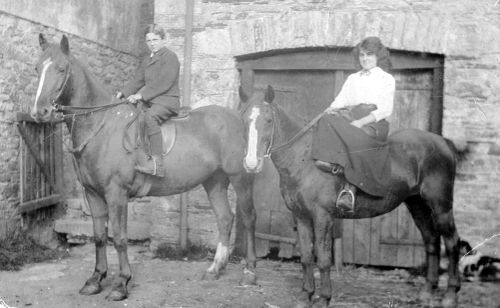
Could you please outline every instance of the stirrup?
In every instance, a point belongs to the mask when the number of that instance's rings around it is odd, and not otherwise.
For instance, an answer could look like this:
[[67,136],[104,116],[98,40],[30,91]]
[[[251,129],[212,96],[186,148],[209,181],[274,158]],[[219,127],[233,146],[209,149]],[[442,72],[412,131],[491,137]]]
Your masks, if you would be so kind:
[[[338,195],[336,202],[336,207],[341,209],[343,211],[349,213],[354,213],[355,207],[355,195],[351,189],[342,189]],[[348,208],[347,208],[343,206],[339,206],[339,201],[344,194],[349,194],[351,197],[352,203],[351,201],[351,206]]]

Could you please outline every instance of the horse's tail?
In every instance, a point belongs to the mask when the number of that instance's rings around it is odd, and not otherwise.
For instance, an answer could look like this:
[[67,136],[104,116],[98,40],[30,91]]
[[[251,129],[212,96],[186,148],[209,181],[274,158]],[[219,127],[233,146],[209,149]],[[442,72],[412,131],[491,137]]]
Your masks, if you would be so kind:
[[470,151],[468,146],[467,145],[461,146],[459,149],[453,141],[447,138],[443,138],[454,155],[455,159],[455,161],[458,163],[465,161]]

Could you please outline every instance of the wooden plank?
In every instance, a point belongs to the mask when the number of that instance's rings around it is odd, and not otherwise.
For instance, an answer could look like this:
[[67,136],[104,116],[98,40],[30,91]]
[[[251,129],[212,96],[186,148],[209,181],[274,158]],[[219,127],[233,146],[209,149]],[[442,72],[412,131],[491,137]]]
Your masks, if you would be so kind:
[[[247,65],[251,67],[255,70],[317,70],[356,70],[354,59],[351,52],[352,48],[338,47],[333,48],[323,48],[319,49],[311,48],[307,50],[301,50],[297,49],[291,50],[282,50],[278,52],[272,52],[256,53],[251,55],[237,56],[237,69]],[[444,62],[442,55],[435,55],[419,53],[412,53],[405,51],[391,50],[392,70],[425,69],[430,69],[443,67]]]
[[254,79],[254,70],[248,66],[246,66],[240,70],[240,81],[244,91],[249,95],[253,91]]
[[[35,153],[31,153],[36,163],[34,166],[35,168],[35,200],[42,197],[40,193],[41,189],[42,174],[47,176],[49,178],[45,173],[46,167],[39,156],[40,147],[40,143],[37,138],[39,135],[40,125],[32,125],[32,129],[30,132],[31,134],[29,140],[35,141],[34,142]],[[45,167],[41,168],[42,164]]]
[[381,261],[380,248],[380,235],[381,223],[381,219],[380,217],[376,217],[371,219],[370,232],[368,236],[366,236],[370,238],[370,249],[369,264],[376,265],[380,265]]
[[21,143],[20,141],[19,150],[20,155],[19,168],[19,184],[20,194],[19,192],[20,199],[20,203],[23,203],[25,199],[24,192],[26,187],[25,182],[25,174],[26,170],[25,159],[25,146],[22,141]]
[[390,244],[391,245],[384,244],[388,241],[393,241],[399,243],[397,238],[398,220],[398,216],[397,211],[392,211],[380,217],[381,220],[380,225],[380,243],[379,247],[380,255],[380,260],[384,263],[380,265],[393,265],[397,263],[397,246]]
[[25,213],[49,206],[54,205],[58,203],[62,200],[62,198],[60,194],[57,194],[45,197],[39,199],[26,202],[19,205],[19,210],[21,213]]
[[343,235],[342,239],[343,249],[343,256],[344,263],[354,263],[354,221],[356,220],[345,220],[343,223]]
[[410,267],[413,265],[414,245],[400,245],[401,242],[406,241],[415,240],[411,236],[411,229],[413,225],[413,222],[407,209],[405,206],[400,206],[398,209],[398,241],[397,262],[394,266]]
[[[53,181],[53,178],[50,172],[49,166],[49,162],[46,158],[46,144],[45,135],[46,125],[39,125],[39,148],[40,158],[45,166],[49,176]],[[40,196],[43,197],[48,196],[47,190],[48,183],[47,179],[42,175],[40,177]]]
[[297,242],[296,238],[287,237],[283,236],[276,235],[264,233],[256,232],[255,235],[256,238],[270,241],[274,241],[293,245],[297,244]]
[[[39,155],[37,151],[33,145],[34,140],[31,135],[27,130],[25,130],[23,126],[19,125],[17,125],[19,131],[26,144],[27,148],[38,166],[40,167],[42,173],[45,177],[46,179],[49,183],[49,185],[55,189],[55,186],[54,179],[50,177],[50,172],[47,167],[44,163],[39,157]],[[36,189],[39,190],[39,185],[37,185]]]
[[370,248],[370,238],[369,236],[370,232],[370,219],[359,219],[354,221],[354,263],[359,264],[369,264]]
[[56,192],[60,194],[63,190],[64,176],[63,152],[63,138],[62,125],[56,125],[55,129],[54,138],[54,154],[53,158],[55,167],[55,172],[54,176],[56,184]]
[[443,91],[444,67],[438,67],[433,70],[433,78],[432,101],[430,115],[430,131],[437,134],[442,134],[443,106]]
[[[254,187],[254,191],[259,193],[254,194],[254,203],[257,211],[256,232],[266,234],[271,234],[271,210],[276,202],[278,202],[280,195],[276,187],[278,184],[274,172],[272,162],[267,159],[264,162],[263,170],[255,178]],[[270,247],[269,240],[265,240],[256,238],[256,251],[257,257],[261,257],[266,256],[269,252]]]
[[341,238],[335,238],[333,242],[333,253],[334,259],[333,257],[333,262],[337,271],[340,270],[343,265],[344,261],[343,256],[343,239]]

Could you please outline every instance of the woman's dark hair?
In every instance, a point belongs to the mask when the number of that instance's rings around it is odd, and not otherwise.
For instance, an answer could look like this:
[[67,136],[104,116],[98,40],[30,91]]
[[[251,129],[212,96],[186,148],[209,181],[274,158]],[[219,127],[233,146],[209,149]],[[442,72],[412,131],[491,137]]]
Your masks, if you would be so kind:
[[376,55],[377,59],[377,66],[381,68],[385,71],[389,70],[392,66],[389,56],[389,50],[382,44],[381,40],[377,37],[367,37],[354,47],[353,53],[358,69],[361,69],[361,65],[359,61],[359,56],[361,50],[372,52]]
[[153,33],[159,36],[160,36],[161,40],[165,38],[165,31],[160,27],[156,24],[149,24],[146,28],[144,32],[144,36],[149,33]]

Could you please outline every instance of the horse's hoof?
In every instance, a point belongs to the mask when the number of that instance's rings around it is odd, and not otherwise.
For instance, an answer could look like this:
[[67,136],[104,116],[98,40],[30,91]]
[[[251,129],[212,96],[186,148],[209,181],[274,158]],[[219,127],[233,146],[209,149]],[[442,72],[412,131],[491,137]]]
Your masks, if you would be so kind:
[[89,283],[87,282],[79,291],[80,294],[83,295],[94,295],[100,293],[102,290],[102,288],[100,284],[98,283]]
[[421,302],[425,303],[429,303],[433,300],[435,292],[434,293],[434,289],[431,285],[427,284],[423,286],[419,293],[419,295],[418,297]]
[[302,292],[297,296],[296,300],[296,304],[295,302],[294,308],[310,308],[311,306],[311,299],[310,301],[311,296],[306,292]]
[[201,280],[208,281],[214,281],[219,279],[220,275],[221,274],[216,273],[208,272],[210,271],[205,271],[202,276],[201,279]]
[[432,298],[432,293],[430,291],[426,290],[421,290],[418,297],[420,301],[425,303],[430,301]]
[[308,301],[300,301],[295,304],[294,308],[310,308],[310,302]]
[[112,290],[106,297],[107,300],[112,301],[119,301],[123,300],[127,298],[127,292],[123,292],[122,290]]
[[441,303],[441,306],[444,308],[456,308],[458,305],[458,297],[456,293],[446,293]]
[[256,274],[248,270],[245,270],[243,274],[242,280],[240,281],[240,285],[242,286],[257,285],[257,278]]
[[311,308],[327,308],[328,306],[328,300],[322,297],[320,297],[314,300],[312,305]]

